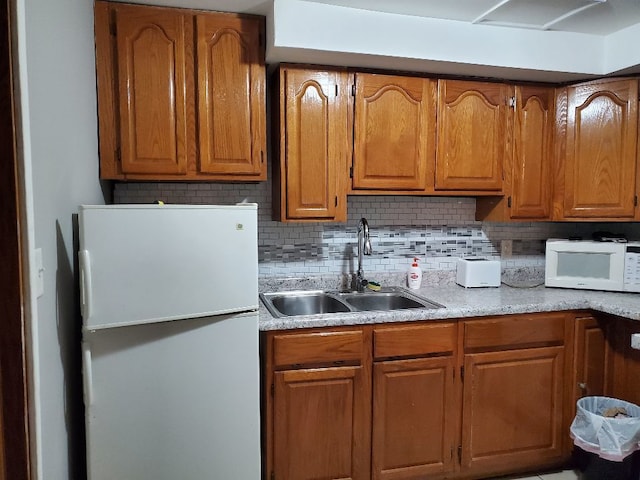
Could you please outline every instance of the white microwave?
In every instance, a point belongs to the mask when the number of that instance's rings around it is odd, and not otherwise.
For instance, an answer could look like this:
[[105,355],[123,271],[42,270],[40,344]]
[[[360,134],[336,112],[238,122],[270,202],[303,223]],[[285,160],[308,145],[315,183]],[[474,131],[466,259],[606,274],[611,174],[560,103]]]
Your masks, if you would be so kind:
[[545,280],[545,285],[551,287],[633,292],[640,292],[640,242],[630,242],[626,243],[551,239],[546,241]]

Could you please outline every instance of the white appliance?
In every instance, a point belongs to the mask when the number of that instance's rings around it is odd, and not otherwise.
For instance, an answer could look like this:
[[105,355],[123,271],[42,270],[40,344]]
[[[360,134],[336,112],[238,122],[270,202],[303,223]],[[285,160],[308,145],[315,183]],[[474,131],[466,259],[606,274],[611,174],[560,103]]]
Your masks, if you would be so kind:
[[640,292],[640,243],[632,242],[627,243],[574,240],[551,239],[546,241],[545,286],[584,289],[633,292]]
[[458,258],[456,273],[456,283],[467,288],[476,287],[499,287],[501,283],[501,265],[499,260],[491,260],[479,257]]
[[229,206],[141,205],[80,206],[79,214],[81,303],[83,318],[83,363],[88,475],[88,480],[193,480],[216,479],[260,480],[260,451],[257,254],[257,207],[254,203]]

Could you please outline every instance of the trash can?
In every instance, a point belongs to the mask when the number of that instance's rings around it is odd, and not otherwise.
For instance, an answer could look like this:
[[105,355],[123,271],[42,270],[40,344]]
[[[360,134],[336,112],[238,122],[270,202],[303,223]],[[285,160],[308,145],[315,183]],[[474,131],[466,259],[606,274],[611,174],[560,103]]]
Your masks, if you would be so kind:
[[570,428],[570,433],[575,445],[585,452],[583,465],[581,467],[583,480],[637,480],[639,476],[639,454],[635,454],[640,448],[640,407],[632,403],[610,397],[593,396],[580,398],[577,403],[576,416]]

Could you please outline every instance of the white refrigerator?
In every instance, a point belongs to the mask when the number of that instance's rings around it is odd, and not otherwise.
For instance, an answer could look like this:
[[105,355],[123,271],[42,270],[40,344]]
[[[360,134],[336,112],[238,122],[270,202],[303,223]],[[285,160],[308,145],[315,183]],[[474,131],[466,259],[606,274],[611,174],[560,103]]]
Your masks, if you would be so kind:
[[80,206],[78,219],[81,304],[83,320],[83,364],[88,480],[260,480],[260,418],[259,407],[257,207],[254,203],[229,206],[151,205]]

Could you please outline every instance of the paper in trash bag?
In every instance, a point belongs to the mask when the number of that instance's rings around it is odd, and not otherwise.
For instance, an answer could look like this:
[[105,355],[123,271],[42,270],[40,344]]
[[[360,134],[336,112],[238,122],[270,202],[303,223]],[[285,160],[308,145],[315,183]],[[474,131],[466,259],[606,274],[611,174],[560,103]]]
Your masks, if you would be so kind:
[[[580,398],[577,403],[576,415],[570,429],[570,433],[575,445],[602,458],[613,461],[621,461],[632,453],[640,448],[640,407],[632,403],[613,398],[592,396]],[[602,415],[607,409],[623,408],[627,412],[628,418],[610,418]]]

